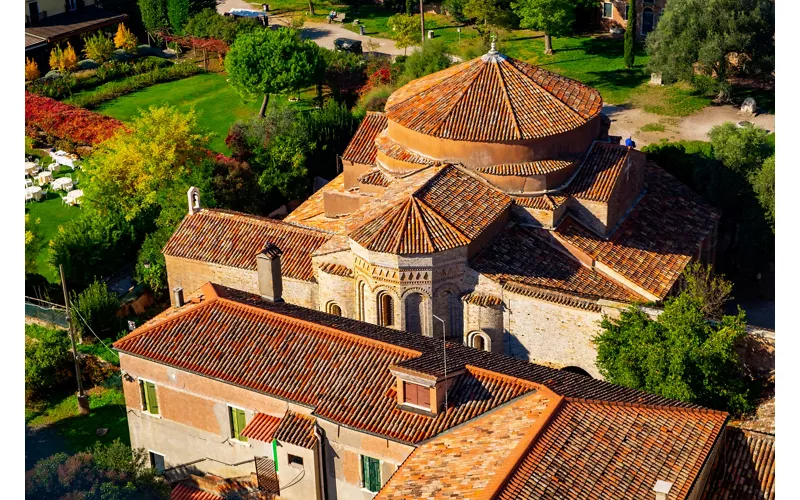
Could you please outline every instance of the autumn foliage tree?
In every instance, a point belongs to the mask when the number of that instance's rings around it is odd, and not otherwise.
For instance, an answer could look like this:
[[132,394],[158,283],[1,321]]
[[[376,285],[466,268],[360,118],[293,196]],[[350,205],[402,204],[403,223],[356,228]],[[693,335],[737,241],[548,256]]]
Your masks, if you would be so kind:
[[125,27],[124,23],[120,23],[114,39],[114,43],[117,48],[130,52],[135,51],[138,45],[138,41],[135,35]]
[[37,64],[33,59],[26,58],[25,73],[25,77],[26,81],[30,81],[38,79],[40,76],[40,72]]
[[78,58],[76,52],[68,41],[66,48],[62,50],[60,46],[54,47],[51,51],[49,61],[50,67],[55,70],[62,72],[66,72],[73,71],[77,66]]

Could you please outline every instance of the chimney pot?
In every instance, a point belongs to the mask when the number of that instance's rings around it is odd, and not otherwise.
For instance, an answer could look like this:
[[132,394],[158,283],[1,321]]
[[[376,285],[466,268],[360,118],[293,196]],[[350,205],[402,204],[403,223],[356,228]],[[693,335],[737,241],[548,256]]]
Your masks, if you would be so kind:
[[191,215],[198,213],[201,209],[200,198],[200,193],[198,188],[194,186],[191,186],[187,193],[188,205],[188,213]]
[[668,495],[674,483],[661,480],[658,480],[652,490],[655,492],[655,500],[668,500]]
[[173,292],[173,298],[174,308],[178,308],[184,305],[184,298],[183,291],[182,287],[176,287],[172,290]]
[[263,249],[257,256],[257,270],[259,290],[260,295],[265,299],[274,302],[282,302],[282,297],[281,256],[282,252],[276,245],[268,242]]

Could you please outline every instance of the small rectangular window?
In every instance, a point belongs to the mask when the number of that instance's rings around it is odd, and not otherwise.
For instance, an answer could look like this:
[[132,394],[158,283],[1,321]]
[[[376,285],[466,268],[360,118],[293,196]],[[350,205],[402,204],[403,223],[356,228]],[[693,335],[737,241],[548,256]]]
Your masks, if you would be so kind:
[[162,473],[165,469],[165,459],[163,455],[150,451],[149,454],[151,468],[155,469],[158,473]]
[[378,492],[381,487],[380,460],[370,457],[361,455],[361,467],[363,488],[371,492]]
[[142,406],[142,410],[155,415],[159,415],[159,407],[154,383],[148,381],[140,380],[139,383]]
[[291,465],[303,466],[303,458],[295,455],[289,454],[288,455],[288,463]]
[[612,18],[613,14],[613,5],[609,2],[605,2],[603,5],[603,17],[606,18]]
[[404,382],[404,402],[409,404],[430,409],[430,388],[408,382]]
[[246,426],[246,420],[245,411],[241,409],[233,407],[229,407],[229,415],[231,431],[231,436],[232,438],[242,442],[247,442],[248,440],[246,436],[240,435]]

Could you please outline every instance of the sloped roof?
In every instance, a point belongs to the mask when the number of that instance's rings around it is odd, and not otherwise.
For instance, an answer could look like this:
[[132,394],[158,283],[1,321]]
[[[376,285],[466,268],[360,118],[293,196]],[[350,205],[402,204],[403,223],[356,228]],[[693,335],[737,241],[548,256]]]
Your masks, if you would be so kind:
[[222,495],[219,495],[205,491],[179,483],[171,491],[170,500],[218,500],[224,498]]
[[725,430],[725,440],[711,476],[708,480],[702,499],[707,500],[751,499],[768,500],[775,500],[775,435],[729,427]]
[[564,204],[568,199],[566,196],[550,194],[541,194],[543,195],[527,197],[517,196],[511,197],[514,203],[523,207],[541,210],[552,210]]
[[628,160],[631,150],[627,147],[608,143],[594,142],[585,158],[581,167],[575,178],[564,192],[573,197],[590,201],[605,202],[609,201],[611,194],[619,176]]
[[358,181],[363,184],[373,185],[381,187],[387,187],[391,184],[391,180],[381,169],[376,168],[358,177]]
[[195,260],[244,269],[256,270],[256,255],[269,243],[282,250],[281,269],[283,276],[306,281],[314,280],[311,256],[312,252],[330,238],[332,234],[276,220],[225,210],[211,209],[204,209],[197,213],[186,215],[163,249],[165,255]]
[[284,442],[305,448],[312,449],[316,441],[314,430],[316,423],[316,419],[310,416],[291,411],[287,411],[275,433],[275,438],[280,442]]
[[579,127],[599,115],[603,103],[599,92],[578,82],[498,53],[491,53],[413,81],[393,93],[386,102],[386,115],[389,120],[419,133],[446,139],[483,142],[531,139],[562,133]]
[[377,135],[375,142],[376,149],[391,159],[408,163],[426,165],[435,163],[434,161],[426,157],[416,153],[397,143],[391,140],[385,132]]
[[480,167],[476,168],[478,172],[492,175],[505,176],[519,176],[542,175],[564,169],[574,164],[577,160],[571,159],[565,160],[544,160],[516,163],[502,164]]
[[685,267],[698,252],[701,243],[713,230],[719,215],[708,203],[661,168],[653,165],[645,165],[646,193],[620,225],[607,240],[586,229],[572,217],[567,216],[556,229],[557,235],[662,300],[667,295]]
[[674,483],[668,498],[679,500],[686,499],[727,419],[727,412],[627,405],[586,400],[565,400],[532,444],[499,493],[497,499],[539,498],[651,498],[656,480],[662,480]]
[[564,292],[590,299],[608,299],[623,302],[646,302],[645,298],[621,285],[595,270],[584,267],[576,260],[556,250],[538,235],[535,229],[517,225],[505,229],[495,241],[475,258],[469,265],[476,271],[495,281],[503,283],[515,283]]
[[398,254],[422,254],[436,252],[467,245],[503,214],[511,202],[509,197],[453,166],[446,166],[401,202],[393,205],[387,203],[388,208],[350,233],[350,238],[366,248],[373,251]]
[[433,417],[407,412],[397,408],[394,392],[395,381],[389,366],[401,366],[437,376],[442,370],[442,344],[439,340],[381,327],[288,304],[264,301],[260,296],[206,283],[197,298],[178,310],[171,308],[113,345],[121,352],[311,407],[314,416],[406,443],[418,443],[532,390],[540,383],[560,395],[687,407],[694,406],[601,381],[452,343],[447,344],[447,366],[451,374],[457,369],[464,371],[449,390],[449,408]]
[[344,160],[350,161],[354,163],[374,165],[377,150],[375,144],[375,138],[387,125],[387,121],[386,117],[383,113],[375,112],[368,112],[341,157]]
[[241,432],[242,435],[248,438],[264,442],[271,442],[278,428],[282,421],[282,417],[277,417],[262,413],[257,413],[254,417],[245,427]]

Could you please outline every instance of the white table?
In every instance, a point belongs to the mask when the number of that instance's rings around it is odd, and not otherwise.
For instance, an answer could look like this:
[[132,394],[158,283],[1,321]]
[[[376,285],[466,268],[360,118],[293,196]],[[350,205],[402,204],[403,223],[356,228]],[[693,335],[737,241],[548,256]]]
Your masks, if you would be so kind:
[[42,171],[36,176],[37,182],[41,185],[49,183],[52,179],[52,172],[48,171]]
[[75,190],[68,192],[66,197],[64,198],[64,202],[70,205],[80,204],[80,199],[83,195],[83,191],[79,189],[80,190]]
[[27,201],[33,199],[37,200],[41,199],[43,193],[41,188],[37,186],[32,186],[25,189],[25,200]]
[[68,177],[63,177],[56,179],[52,182],[51,186],[53,189],[60,190],[68,191],[72,190],[73,186],[73,180]]
[[25,181],[25,188],[30,187],[34,184],[33,183],[32,179],[28,178],[26,178]]
[[62,150],[53,152],[49,152],[50,156],[56,163],[74,168],[74,161],[77,157]]
[[25,171],[26,175],[33,175],[39,168],[39,167],[36,163],[32,162],[25,162]]

